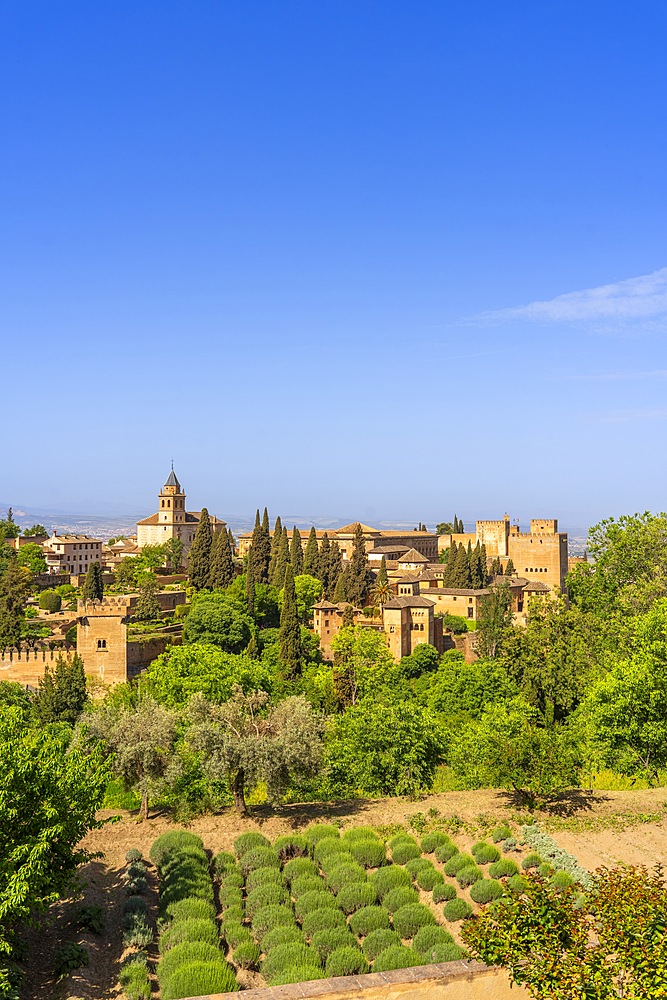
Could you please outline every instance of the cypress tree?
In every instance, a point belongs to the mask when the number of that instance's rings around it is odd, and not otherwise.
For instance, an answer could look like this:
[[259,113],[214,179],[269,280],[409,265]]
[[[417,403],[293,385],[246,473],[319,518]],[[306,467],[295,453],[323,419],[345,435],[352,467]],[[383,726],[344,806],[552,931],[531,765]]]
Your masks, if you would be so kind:
[[235,537],[231,528],[227,528],[227,533],[229,541],[230,548],[233,554],[236,547],[236,541]]
[[139,596],[134,609],[134,617],[141,621],[153,621],[161,618],[161,606],[157,597],[158,586],[157,581],[149,577],[146,581],[139,589]]
[[330,568],[330,544],[328,534],[326,531],[323,535],[318,556],[318,569],[316,575],[322,583],[323,589],[323,596],[330,592],[329,578]]
[[489,575],[487,564],[487,556],[485,544],[480,545],[479,567],[481,575],[484,582],[483,582],[482,586],[486,587]]
[[380,569],[377,576],[376,585],[386,585],[389,583],[386,565],[386,559],[384,555],[383,555],[381,560]]
[[33,702],[33,709],[36,717],[41,724],[64,722],[74,725],[82,711],[87,700],[86,680],[83,661],[79,655],[75,653],[71,660],[66,660],[60,655],[57,660],[53,674],[47,664],[44,677],[40,682],[38,691]]
[[104,592],[102,573],[100,562],[94,562],[89,566],[82,590],[82,597],[84,601],[102,600]]
[[474,589],[482,589],[485,585],[485,577],[482,573],[480,546],[478,541],[472,553],[470,565],[471,587]]
[[293,677],[300,673],[303,655],[302,650],[300,624],[298,616],[293,571],[289,562],[285,572],[279,634],[279,654],[281,662],[287,670],[289,675]]
[[502,566],[499,557],[496,556],[492,561],[489,573],[491,577],[502,574]]
[[234,578],[234,566],[228,531],[219,531],[213,537],[211,551],[209,585],[212,589],[225,588],[231,584]]
[[258,645],[254,631],[246,649],[246,654],[249,658],[254,659],[258,659],[260,655],[259,645]]
[[347,601],[347,584],[348,578],[347,567],[340,572],[335,588],[332,602],[338,604]]
[[342,562],[342,557],[339,546],[338,541],[334,540],[331,544],[330,549],[328,585],[328,593],[324,595],[326,599],[332,600],[332,596],[335,592],[339,579],[343,571]]
[[280,589],[284,586],[286,573],[286,569],[289,564],[289,548],[287,530],[283,528],[280,535],[280,540],[275,562],[273,580],[271,581],[274,586]]
[[283,529],[280,516],[278,515],[275,522],[273,535],[271,541],[270,559],[269,568],[269,581],[272,585],[275,571],[275,563]]
[[265,506],[261,524],[259,520],[259,510],[257,514],[252,543],[253,551],[253,566],[255,583],[269,583],[269,567],[271,552],[271,538],[270,533],[268,511]]
[[452,566],[450,587],[458,589],[465,589],[469,587],[469,565],[468,558],[465,546],[461,543],[457,548],[456,554]]
[[319,550],[315,526],[311,527],[304,555],[303,571],[306,574],[319,578]]
[[298,528],[294,525],[292,536],[290,550],[290,560],[293,570],[294,576],[302,575],[304,568],[304,556],[300,532]]
[[255,591],[254,570],[253,549],[251,545],[248,553],[246,571],[246,605],[249,615],[254,619],[255,611]]
[[209,516],[207,509],[203,508],[189,555],[188,564],[188,574],[190,582],[196,590],[200,590],[208,586],[209,581],[212,539],[212,534]]
[[354,626],[355,614],[355,610],[353,605],[348,603],[346,607],[343,609],[342,618],[342,627],[349,627]]
[[369,584],[369,574],[365,543],[360,523],[357,523],[353,542],[353,550],[348,569],[349,575],[347,587],[348,599],[358,607],[363,607]]
[[511,558],[509,558],[504,571],[506,576],[510,576],[515,574],[516,572],[513,562]]

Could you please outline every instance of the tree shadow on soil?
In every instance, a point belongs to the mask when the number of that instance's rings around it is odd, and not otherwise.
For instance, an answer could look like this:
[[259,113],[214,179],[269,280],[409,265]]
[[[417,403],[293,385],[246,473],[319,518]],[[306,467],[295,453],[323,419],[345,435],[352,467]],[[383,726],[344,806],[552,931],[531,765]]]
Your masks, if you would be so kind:
[[528,815],[533,816],[540,814],[563,818],[574,817],[582,813],[589,813],[596,807],[605,802],[609,801],[609,796],[597,791],[576,788],[559,793],[552,798],[537,804],[532,810],[527,806],[524,795],[520,792],[514,791],[498,792],[499,797],[503,799],[508,807],[526,811]]
[[378,800],[371,799],[351,799],[345,800],[325,801],[283,804],[275,806],[268,804],[255,805],[250,808],[248,816],[260,824],[278,817],[288,822],[293,829],[297,830],[308,825],[314,821],[328,822],[343,817],[348,817],[361,812]]

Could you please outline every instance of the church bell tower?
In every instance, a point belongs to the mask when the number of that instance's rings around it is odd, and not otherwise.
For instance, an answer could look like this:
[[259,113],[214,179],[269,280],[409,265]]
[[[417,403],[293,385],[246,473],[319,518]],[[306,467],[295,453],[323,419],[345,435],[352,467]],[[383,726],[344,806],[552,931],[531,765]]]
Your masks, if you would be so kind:
[[[172,465],[171,472],[158,498],[159,524],[178,528],[185,523],[185,501],[186,497],[176,476]],[[177,529],[174,534],[180,534]]]

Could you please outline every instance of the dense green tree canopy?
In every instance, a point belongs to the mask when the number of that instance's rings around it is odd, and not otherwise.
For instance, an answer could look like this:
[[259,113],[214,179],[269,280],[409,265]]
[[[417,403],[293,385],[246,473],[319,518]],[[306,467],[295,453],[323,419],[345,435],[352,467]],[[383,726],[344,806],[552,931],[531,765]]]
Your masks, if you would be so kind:
[[224,592],[217,591],[212,593],[204,593],[197,595],[185,622],[183,634],[184,643],[210,643],[229,653],[241,653],[247,646],[253,633],[254,623],[240,601],[229,598]]
[[218,646],[199,642],[181,646],[173,646],[151,663],[146,672],[143,686],[159,702],[170,708],[180,708],[186,704],[191,695],[198,692],[204,695],[209,702],[222,703],[231,697],[234,685],[240,685],[244,691],[260,688],[267,691],[271,690],[273,679],[271,671],[261,662],[242,654],[232,654],[224,651]]

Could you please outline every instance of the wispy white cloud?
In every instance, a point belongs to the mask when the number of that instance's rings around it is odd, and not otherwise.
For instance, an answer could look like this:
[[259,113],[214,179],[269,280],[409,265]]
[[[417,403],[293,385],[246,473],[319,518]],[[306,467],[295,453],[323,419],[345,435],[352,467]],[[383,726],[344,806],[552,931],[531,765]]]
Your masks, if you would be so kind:
[[601,286],[563,294],[549,300],[532,302],[524,305],[478,314],[467,321],[474,324],[492,323],[520,320],[547,323],[574,323],[594,326],[610,331],[639,324],[644,327],[648,324],[653,328],[667,326],[667,266],[652,273]]

